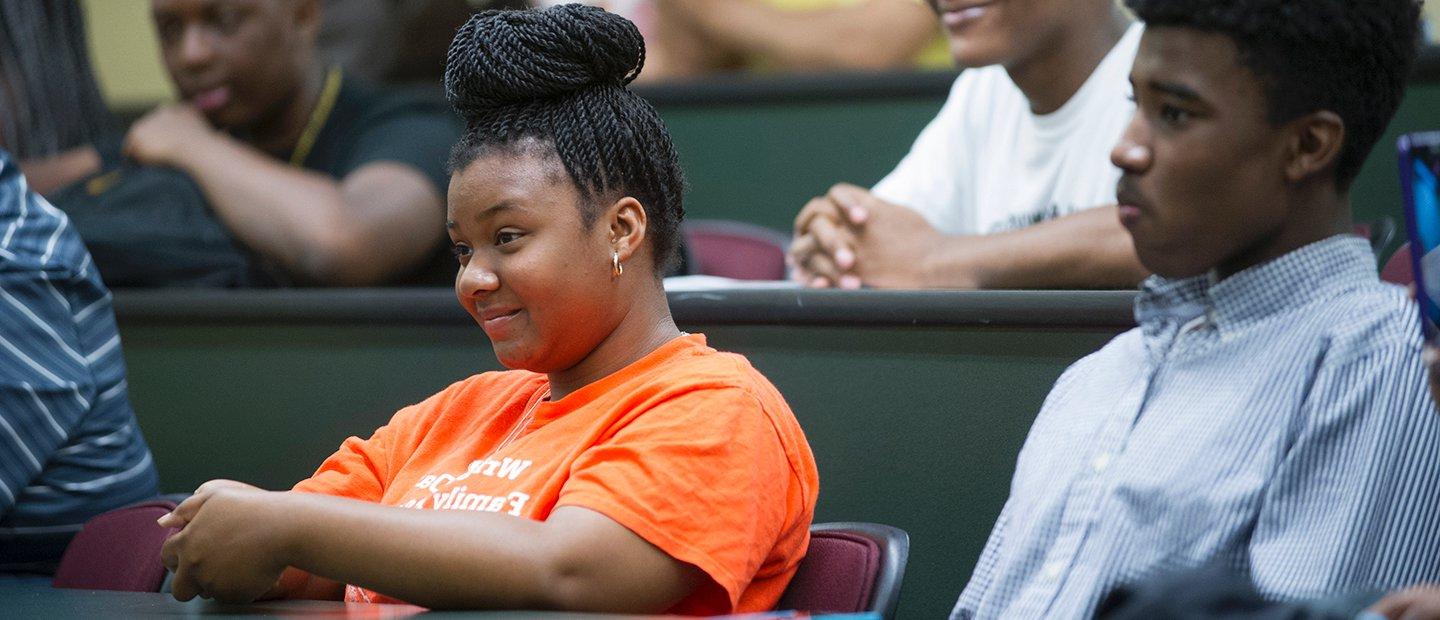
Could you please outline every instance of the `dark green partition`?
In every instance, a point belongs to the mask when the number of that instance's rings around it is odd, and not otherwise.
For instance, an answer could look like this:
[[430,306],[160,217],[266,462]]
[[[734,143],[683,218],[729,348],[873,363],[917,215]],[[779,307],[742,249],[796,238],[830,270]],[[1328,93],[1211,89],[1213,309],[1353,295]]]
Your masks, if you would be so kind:
[[[901,605],[902,618],[932,618],[944,615],[963,586],[1007,493],[1016,454],[1037,409],[1060,371],[1129,325],[1131,293],[997,292],[862,292],[773,290],[670,294],[681,327],[706,334],[714,347],[744,353],[786,396],[806,432],[821,472],[817,521],[871,520],[903,527],[913,536],[911,558]],[[154,453],[166,491],[185,491],[210,478],[225,476],[280,489],[309,474],[348,434],[366,434],[401,406],[419,400],[462,376],[497,367],[483,333],[456,307],[450,291],[276,291],[241,293],[120,293],[117,300],[133,404]]]

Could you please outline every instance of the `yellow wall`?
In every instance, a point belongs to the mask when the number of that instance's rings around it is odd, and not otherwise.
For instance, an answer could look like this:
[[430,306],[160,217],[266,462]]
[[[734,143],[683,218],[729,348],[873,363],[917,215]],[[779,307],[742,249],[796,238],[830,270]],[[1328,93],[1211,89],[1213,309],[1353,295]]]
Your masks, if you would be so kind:
[[1433,0],[1429,0],[1423,6],[1423,15],[1425,20],[1428,24],[1427,32],[1428,42],[1434,44],[1440,43],[1440,2]]
[[85,13],[93,64],[102,93],[111,108],[143,108],[174,97],[168,78],[159,57],[158,45],[149,14],[149,0],[82,0]]

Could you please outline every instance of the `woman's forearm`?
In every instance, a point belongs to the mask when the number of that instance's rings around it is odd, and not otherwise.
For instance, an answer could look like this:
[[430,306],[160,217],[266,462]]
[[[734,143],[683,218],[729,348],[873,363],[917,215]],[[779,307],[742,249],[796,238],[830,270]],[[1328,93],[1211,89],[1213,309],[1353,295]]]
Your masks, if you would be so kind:
[[610,518],[585,508],[561,506],[543,522],[497,513],[397,508],[327,496],[288,493],[283,513],[289,516],[279,528],[289,565],[311,574],[373,590],[410,603],[435,608],[556,609],[583,611],[654,613],[664,611],[694,591],[705,578],[701,570],[673,558]]
[[325,578],[373,590],[418,605],[434,608],[559,608],[546,585],[555,579],[543,546],[545,523],[490,513],[404,509],[326,496],[290,493],[291,566]]

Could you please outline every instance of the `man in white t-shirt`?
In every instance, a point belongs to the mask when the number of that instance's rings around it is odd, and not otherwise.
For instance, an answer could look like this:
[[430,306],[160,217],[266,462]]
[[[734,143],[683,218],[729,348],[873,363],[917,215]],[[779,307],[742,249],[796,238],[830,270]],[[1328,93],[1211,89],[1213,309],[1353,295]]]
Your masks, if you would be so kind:
[[1146,274],[1113,207],[1118,170],[1109,162],[1109,151],[1133,113],[1128,77],[1142,30],[1111,0],[929,0],[946,29],[953,57],[964,67],[939,115],[926,127],[899,166],[870,190],[843,183],[807,204],[797,217],[790,257],[796,278],[806,286],[853,288],[1078,288],[1133,287]]

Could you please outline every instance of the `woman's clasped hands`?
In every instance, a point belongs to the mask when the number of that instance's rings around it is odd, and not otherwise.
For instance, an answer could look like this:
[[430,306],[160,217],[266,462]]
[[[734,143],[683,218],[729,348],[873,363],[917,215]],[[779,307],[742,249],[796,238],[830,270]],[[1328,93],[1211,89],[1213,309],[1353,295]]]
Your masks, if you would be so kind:
[[173,511],[157,520],[160,526],[180,529],[164,543],[161,553],[163,564],[173,573],[172,592],[176,600],[187,601],[197,596],[227,603],[246,603],[262,598],[276,588],[281,574],[288,565],[286,537],[282,524],[286,522],[280,515],[289,493],[266,491],[250,485],[230,480],[213,480],[203,484]]

